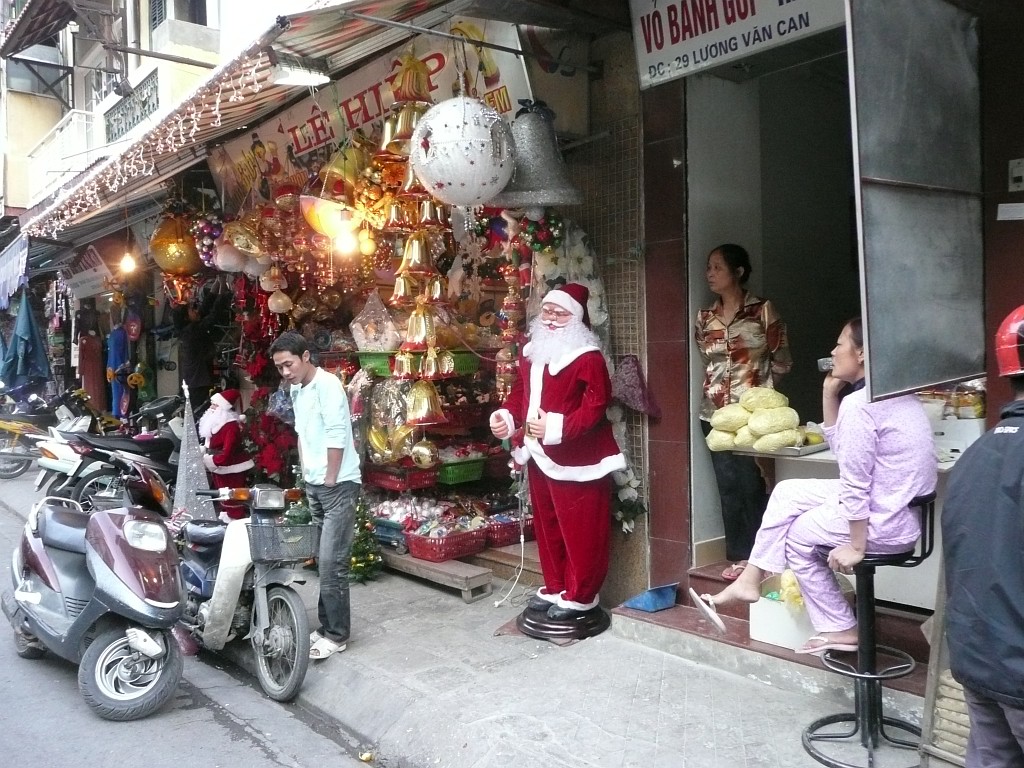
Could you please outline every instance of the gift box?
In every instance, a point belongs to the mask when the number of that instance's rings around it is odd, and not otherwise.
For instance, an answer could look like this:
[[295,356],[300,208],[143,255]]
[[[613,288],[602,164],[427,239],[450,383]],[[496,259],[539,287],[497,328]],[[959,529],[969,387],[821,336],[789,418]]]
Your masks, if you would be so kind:
[[774,600],[767,597],[769,593],[779,593],[781,588],[781,578],[777,574],[761,583],[761,597],[757,602],[750,605],[749,633],[750,639],[794,650],[804,645],[815,632],[804,607],[795,608],[779,600]]

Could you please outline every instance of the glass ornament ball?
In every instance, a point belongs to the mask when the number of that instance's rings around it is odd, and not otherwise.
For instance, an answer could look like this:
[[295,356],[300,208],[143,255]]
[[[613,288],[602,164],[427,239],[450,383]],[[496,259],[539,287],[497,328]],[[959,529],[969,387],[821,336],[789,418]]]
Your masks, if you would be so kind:
[[459,206],[474,206],[490,200],[503,190],[512,177],[514,166],[512,133],[508,125],[496,110],[477,99],[461,96],[441,102],[430,108],[419,121],[413,134],[409,160],[419,180],[431,195],[445,204]]
[[190,232],[190,224],[184,216],[169,215],[165,217],[157,226],[150,239],[149,249],[155,263],[166,274],[183,276],[194,274],[204,267],[193,237]]

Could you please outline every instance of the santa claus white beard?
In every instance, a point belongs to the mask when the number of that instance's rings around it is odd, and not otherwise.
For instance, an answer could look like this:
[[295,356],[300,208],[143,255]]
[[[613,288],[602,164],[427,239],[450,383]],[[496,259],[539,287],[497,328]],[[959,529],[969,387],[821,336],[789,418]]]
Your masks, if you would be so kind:
[[538,316],[530,323],[530,350],[527,356],[532,363],[539,365],[546,365],[562,358],[569,353],[587,346],[600,347],[598,337],[578,318],[574,317],[562,327],[550,327]]
[[209,440],[212,436],[218,432],[223,425],[231,421],[235,421],[239,418],[233,411],[220,408],[214,408],[210,407],[202,416],[197,426],[200,437],[204,440]]

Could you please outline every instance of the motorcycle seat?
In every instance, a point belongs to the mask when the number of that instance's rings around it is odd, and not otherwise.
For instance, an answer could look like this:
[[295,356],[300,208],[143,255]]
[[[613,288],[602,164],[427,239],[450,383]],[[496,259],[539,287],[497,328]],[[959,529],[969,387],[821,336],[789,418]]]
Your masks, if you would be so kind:
[[190,543],[206,546],[222,543],[224,538],[227,526],[219,521],[189,521],[184,525],[183,532],[185,540]]
[[46,506],[40,512],[38,526],[39,536],[45,545],[62,550],[81,554],[85,554],[86,534],[86,529],[89,518],[89,514],[72,510],[65,507],[50,507]]
[[174,449],[174,443],[169,438],[155,438],[140,440],[122,436],[100,436],[84,434],[79,434],[75,437],[96,448],[108,451],[122,451],[129,454],[139,455],[160,461],[167,461]]

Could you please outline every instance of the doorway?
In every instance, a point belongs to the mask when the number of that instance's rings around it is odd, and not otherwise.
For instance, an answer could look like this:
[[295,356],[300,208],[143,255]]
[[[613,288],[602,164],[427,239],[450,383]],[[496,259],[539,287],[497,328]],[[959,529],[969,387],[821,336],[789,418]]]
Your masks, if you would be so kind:
[[[855,217],[854,174],[845,30],[832,30],[686,79],[688,270],[689,321],[691,328],[697,309],[714,303],[704,276],[707,253],[726,241],[740,244],[750,252],[753,266],[748,290],[773,302],[787,325],[794,369],[777,384],[804,422],[821,420],[821,375],[816,368],[816,360],[829,354],[845,321],[861,312]],[[691,430],[693,564],[698,567],[724,559],[723,530],[717,489],[708,451],[699,428]],[[690,367],[690,413],[696,415],[702,395],[703,365],[694,347]]]

